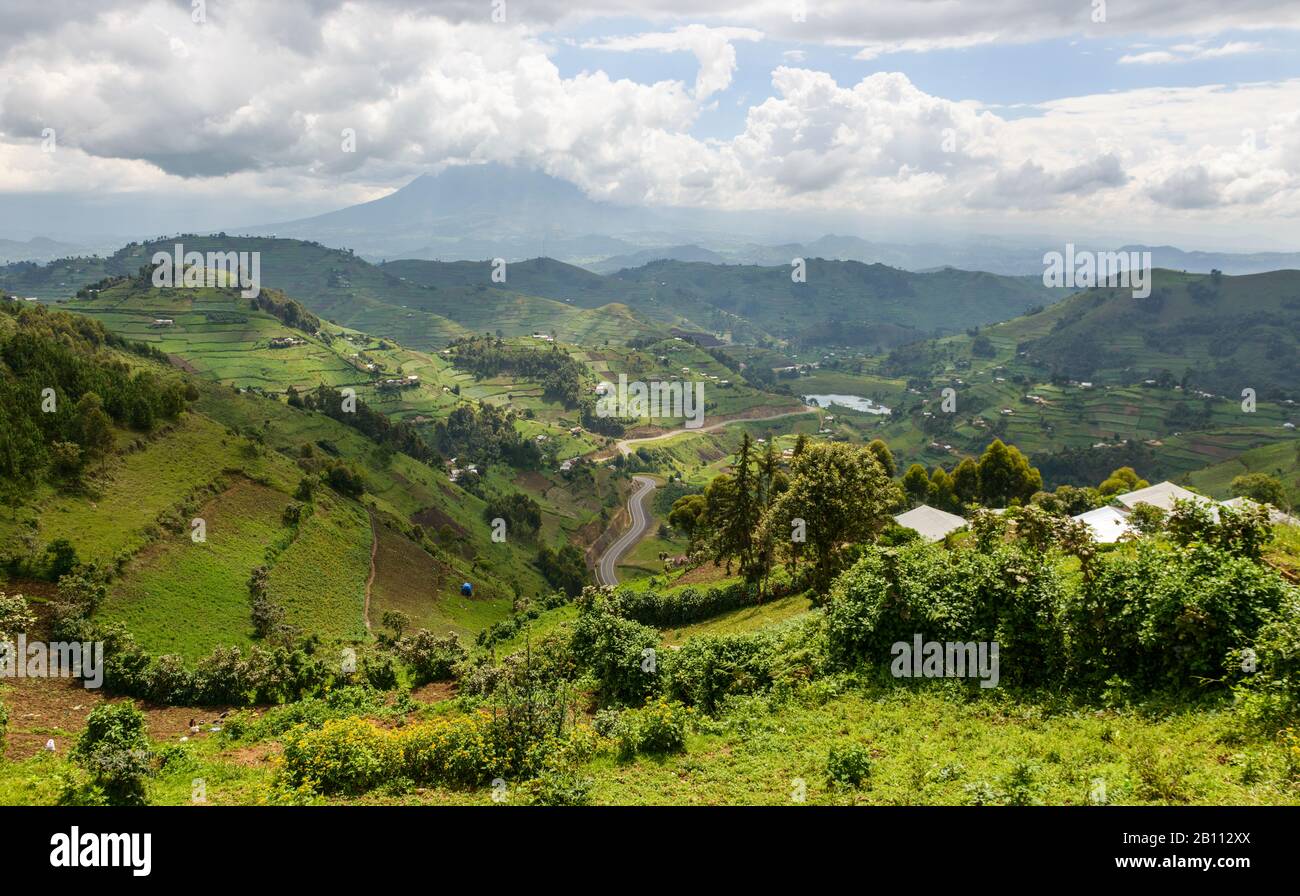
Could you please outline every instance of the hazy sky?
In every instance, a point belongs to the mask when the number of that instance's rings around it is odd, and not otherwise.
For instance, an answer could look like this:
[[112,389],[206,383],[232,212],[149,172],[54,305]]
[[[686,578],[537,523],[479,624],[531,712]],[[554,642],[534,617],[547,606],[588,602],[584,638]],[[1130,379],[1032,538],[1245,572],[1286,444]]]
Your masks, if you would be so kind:
[[310,0],[173,2],[4,0],[0,22],[0,235],[22,235],[59,221],[86,229],[201,228],[284,220],[369,199],[451,163],[491,161],[521,165],[569,180],[593,196],[633,204],[812,210],[942,222],[971,232],[1097,234],[1198,248],[1300,248],[1300,4],[1293,0],[890,0],[753,0],[423,2]]

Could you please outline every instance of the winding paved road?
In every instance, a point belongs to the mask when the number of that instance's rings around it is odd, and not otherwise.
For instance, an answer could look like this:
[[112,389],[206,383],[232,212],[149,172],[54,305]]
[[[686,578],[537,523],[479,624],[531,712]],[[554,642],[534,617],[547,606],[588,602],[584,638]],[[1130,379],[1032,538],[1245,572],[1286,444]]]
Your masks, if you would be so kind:
[[645,509],[645,500],[657,487],[654,480],[646,476],[635,476],[634,480],[638,486],[629,499],[628,507],[631,524],[627,531],[609,547],[601,557],[597,565],[597,583],[602,586],[614,586],[618,584],[616,568],[619,559],[631,549],[643,536],[649,527],[650,518]]
[[[644,501],[657,487],[654,480],[645,476],[634,476],[639,488],[629,497],[628,508],[632,523],[629,529],[608,548],[598,561],[596,571],[597,583],[602,586],[615,586],[618,582],[616,569],[619,559],[629,551],[644,535],[649,527],[649,515],[645,512]],[[625,456],[631,454],[634,445],[644,444],[674,437],[686,433],[715,432],[728,425],[746,422],[752,423],[769,421],[818,411],[815,407],[806,406],[800,409],[787,411],[760,417],[737,418],[694,429],[681,428],[652,436],[620,440],[617,444],[618,451]]]

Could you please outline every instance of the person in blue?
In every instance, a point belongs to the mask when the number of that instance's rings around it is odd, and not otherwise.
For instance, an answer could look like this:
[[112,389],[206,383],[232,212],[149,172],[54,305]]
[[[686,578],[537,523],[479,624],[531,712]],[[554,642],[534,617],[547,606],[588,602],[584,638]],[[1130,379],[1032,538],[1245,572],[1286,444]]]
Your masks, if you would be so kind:
[[467,597],[472,596],[473,587],[471,583],[466,582],[461,585],[461,594]]

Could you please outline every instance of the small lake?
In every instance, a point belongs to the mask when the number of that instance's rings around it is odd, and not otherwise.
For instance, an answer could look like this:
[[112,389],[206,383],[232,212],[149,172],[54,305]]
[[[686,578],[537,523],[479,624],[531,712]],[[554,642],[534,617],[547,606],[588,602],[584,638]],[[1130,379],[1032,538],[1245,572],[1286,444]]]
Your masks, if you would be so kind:
[[859,396],[843,394],[815,394],[802,396],[806,404],[816,404],[824,408],[832,405],[836,405],[858,411],[878,415],[887,415],[891,413],[890,409],[882,405],[875,404],[871,399]]

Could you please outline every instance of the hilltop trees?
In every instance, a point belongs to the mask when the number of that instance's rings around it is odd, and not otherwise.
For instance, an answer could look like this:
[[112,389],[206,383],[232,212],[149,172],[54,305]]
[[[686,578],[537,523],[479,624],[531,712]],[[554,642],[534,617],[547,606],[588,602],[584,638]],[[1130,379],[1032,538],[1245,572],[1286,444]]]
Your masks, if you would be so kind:
[[1235,477],[1230,484],[1230,492],[1235,497],[1245,497],[1263,504],[1270,504],[1279,509],[1285,509],[1289,504],[1283,484],[1276,477],[1263,473],[1249,473]]
[[980,502],[988,507],[1006,507],[1012,502],[1027,503],[1037,491],[1042,490],[1043,483],[1041,473],[1029,464],[1028,459],[1014,446],[1007,446],[999,439],[995,439],[986,449],[978,463]]
[[954,490],[958,501],[962,504],[976,503],[980,497],[979,474],[978,465],[974,459],[967,457],[962,460],[954,469],[952,476]]
[[103,459],[114,447],[114,424],[147,433],[161,420],[175,420],[195,392],[181,380],[161,377],[150,370],[133,367],[109,352],[108,348],[159,358],[145,346],[131,346],[106,331],[98,322],[61,312],[0,301],[0,310],[14,318],[15,326],[0,337],[0,480],[27,484],[51,470],[57,478],[75,484],[86,461]]
[[907,498],[913,506],[923,503],[927,500],[930,488],[930,479],[924,467],[918,463],[914,463],[909,467],[902,480],[902,488]]
[[1098,490],[1103,497],[1108,497],[1148,487],[1150,483],[1146,480],[1140,478],[1131,465],[1115,469],[1104,482],[1099,485]]
[[[792,462],[789,488],[775,500],[763,518],[764,531],[773,543],[790,545],[792,551],[803,547],[814,565],[814,585],[824,589],[839,570],[846,545],[871,540],[883,528],[899,498],[898,487],[886,474],[873,452],[868,449],[839,443],[822,443],[810,446]],[[797,526],[796,520],[802,520],[803,544],[791,537]]]

